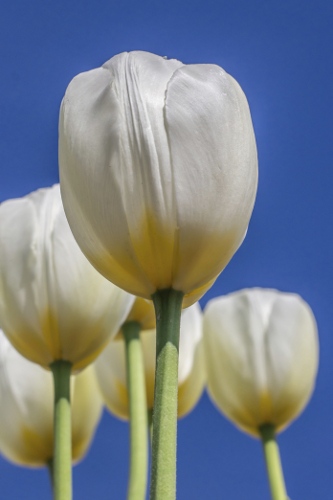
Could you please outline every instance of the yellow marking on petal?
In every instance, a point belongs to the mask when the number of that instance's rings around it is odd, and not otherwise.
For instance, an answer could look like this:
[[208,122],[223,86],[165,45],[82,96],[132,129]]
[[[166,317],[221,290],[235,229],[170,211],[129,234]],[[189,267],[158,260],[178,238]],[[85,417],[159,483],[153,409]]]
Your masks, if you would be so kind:
[[152,376],[147,376],[147,373],[145,378],[146,384],[146,391],[147,403],[147,407],[148,411],[153,409],[154,399],[154,394],[155,378],[153,373]]
[[[137,297],[124,323],[134,321],[138,322],[141,326],[141,331],[154,329],[156,327],[155,312],[153,303],[151,300],[147,300],[140,297]],[[123,340],[123,335],[121,329],[120,329],[117,334],[112,340]]]
[[[116,395],[116,400],[110,407],[111,412],[115,414],[120,418],[128,420],[129,418],[129,405],[127,389],[119,380],[114,380],[114,389],[113,391]],[[108,406],[108,397],[106,403]]]
[[85,454],[90,443],[90,436],[82,436],[79,440],[78,436],[75,436],[75,440],[73,437],[72,440],[72,462],[76,462],[83,458]]
[[155,328],[156,326],[155,314],[153,302],[138,297],[135,301],[131,310],[126,320],[127,321],[135,321],[141,324],[141,330],[149,330]]
[[39,465],[46,464],[53,455],[53,432],[51,427],[49,431],[41,435],[27,426],[23,425],[21,429],[21,439],[23,447],[22,462],[26,463],[30,465]]
[[135,234],[131,234],[132,243],[137,259],[155,290],[168,288],[172,287],[173,281],[173,275],[175,264],[175,235],[177,231],[176,223],[168,225],[162,223],[157,219],[155,214],[147,210],[141,221]]
[[174,277],[173,288],[185,292],[185,298],[193,294],[200,297],[213,283],[226,266],[236,251],[242,239],[239,235],[239,230],[231,229],[222,233],[212,232],[209,227],[196,230],[194,225],[192,234],[188,231],[180,237],[179,248],[179,253],[176,264]]
[[262,423],[272,423],[273,417],[273,412],[272,399],[270,394],[268,390],[265,390],[260,393],[258,408],[258,411],[259,417]]
[[124,228],[125,237],[120,241],[114,243],[111,250],[99,255],[87,254],[87,257],[98,270],[106,277],[120,287],[135,295],[148,299],[156,290],[170,287],[172,283],[174,260],[174,235],[176,231],[176,227],[163,227],[155,214],[146,211],[139,221],[129,225],[128,229]]
[[205,293],[228,263],[242,241],[244,231],[238,227],[221,232],[215,231],[207,224],[198,226],[194,220],[191,228],[179,228],[176,221],[171,221],[169,225],[160,221],[156,214],[146,209],[144,215],[137,221],[124,230],[125,236],[119,243],[115,242],[109,252],[98,255],[91,254],[86,256],[102,274],[118,286],[137,296],[149,299],[156,290],[171,288],[181,291],[185,294],[184,302],[187,306],[193,303]]
[[[110,339],[108,338],[107,338],[105,343],[104,343],[98,347],[92,348],[90,349],[92,350],[87,349],[85,354],[81,356],[80,357],[78,361],[74,361],[70,360],[69,361],[73,363],[72,365],[72,369],[71,373],[75,375],[78,371],[79,372],[88,366],[93,362],[95,361],[98,356],[99,356],[106,346]],[[91,331],[92,338],[94,337],[93,328]],[[73,345],[73,354],[75,351],[75,345]]]
[[49,308],[47,308],[40,318],[41,328],[45,343],[52,359],[55,360],[62,359],[62,349],[59,332],[59,328],[58,319],[55,313]]
[[25,357],[30,360],[39,364],[47,369],[54,359],[48,349],[45,342],[44,338],[34,331],[27,328],[22,330],[17,330],[13,332],[8,331],[7,334],[11,342],[16,349]]

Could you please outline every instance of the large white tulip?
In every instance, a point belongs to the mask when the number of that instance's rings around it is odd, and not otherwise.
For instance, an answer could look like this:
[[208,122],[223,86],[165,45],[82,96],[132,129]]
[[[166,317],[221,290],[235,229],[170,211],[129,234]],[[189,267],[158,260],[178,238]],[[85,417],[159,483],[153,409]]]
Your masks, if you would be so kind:
[[[198,401],[203,391],[205,380],[205,373],[203,361],[202,336],[202,315],[200,307],[198,303],[182,312],[180,344],[179,350],[178,387],[178,416],[181,417],[190,412]],[[109,343],[94,364],[97,375],[97,379],[103,395],[105,403],[111,412],[122,419],[129,419],[128,398],[126,380],[125,347],[124,341],[119,339]],[[147,401],[147,408],[152,410],[154,399],[155,360],[156,356],[155,348],[156,338],[156,330],[142,331],[141,338],[144,361]]]
[[221,68],[215,65],[187,65],[149,53],[140,51],[120,54],[107,61],[102,67],[76,76],[68,87],[61,106],[59,132],[60,181],[65,210],[74,235],[85,255],[100,272],[117,285],[138,296],[150,298],[156,290],[172,288],[185,294],[184,305],[192,304],[209,288],[240,245],[246,232],[253,207],[257,188],[257,154],[251,118],[246,98],[237,82]]
[[[0,399],[1,403],[0,422],[0,451],[6,458],[15,463],[30,466],[45,466],[53,457],[53,385],[51,373],[45,370],[36,364],[27,360],[18,353],[0,330]],[[72,457],[74,461],[81,459],[86,452],[93,436],[101,414],[102,406],[102,400],[99,394],[94,368],[90,367],[71,379],[72,405]]]
[[313,391],[318,365],[318,337],[315,319],[308,304],[297,295],[264,289],[248,289],[211,300],[204,311],[204,341],[209,393],[217,406],[233,423],[252,435],[259,436],[259,427],[265,424],[271,424],[278,432],[296,418],[306,405]]
[[0,205],[0,323],[4,332],[18,351],[32,361],[47,367],[54,361],[61,359],[72,363],[74,370],[81,369],[90,363],[100,352],[111,337],[116,334],[132,305],[134,298],[112,284],[98,273],[83,255],[74,239],[66,219],[61,200],[59,184],[51,188],[38,190],[23,198],[6,201]]

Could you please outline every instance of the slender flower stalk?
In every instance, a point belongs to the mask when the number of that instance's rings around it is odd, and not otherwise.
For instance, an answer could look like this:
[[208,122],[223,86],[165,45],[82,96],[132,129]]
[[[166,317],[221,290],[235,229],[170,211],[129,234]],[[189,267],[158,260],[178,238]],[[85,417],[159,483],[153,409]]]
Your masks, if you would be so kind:
[[171,289],[157,291],[153,296],[156,318],[156,366],[153,423],[152,460],[150,500],[175,500],[176,484],[176,452],[177,428],[178,371],[179,337],[181,310],[184,293]]
[[273,500],[288,500],[284,479],[278,446],[275,435],[275,430],[273,425],[267,424],[260,427],[260,433],[262,441],[266,464],[272,499]]
[[72,459],[71,454],[71,417],[70,394],[70,385],[71,363],[61,360],[53,362],[50,367],[52,371],[54,380],[54,443],[53,474],[54,500],[71,500],[72,496],[72,482],[71,463]]
[[48,460],[46,465],[49,475],[50,483],[52,492],[53,494],[54,488],[54,484],[53,475],[54,477],[53,468],[53,460],[52,458]]
[[147,411],[148,424],[149,436],[150,449],[151,449],[153,434],[153,410],[149,408]]
[[130,424],[130,472],[128,490],[128,500],[144,500],[146,495],[148,462],[148,425],[144,365],[140,334],[141,326],[139,322],[135,321],[128,321],[122,326],[122,330],[125,342],[127,385],[129,400]]

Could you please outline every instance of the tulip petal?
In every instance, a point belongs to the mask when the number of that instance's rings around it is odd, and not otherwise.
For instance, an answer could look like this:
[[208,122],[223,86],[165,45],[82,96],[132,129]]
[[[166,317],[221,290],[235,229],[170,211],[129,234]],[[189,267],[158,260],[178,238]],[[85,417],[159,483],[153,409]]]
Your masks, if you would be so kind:
[[202,282],[208,282],[218,275],[226,265],[243,239],[252,210],[257,186],[257,158],[255,141],[250,114],[245,96],[236,81],[221,68],[213,65],[188,65],[175,71],[167,87],[165,113],[166,125],[169,141],[173,174],[177,227],[182,228],[178,235],[175,288],[187,291],[192,283],[199,285],[199,275]]
[[[173,214],[173,196],[168,144],[165,132],[163,111],[165,88],[173,72],[183,64],[174,60],[167,60],[146,52],[122,53],[113,58],[100,69],[77,76],[71,83],[62,104],[59,133],[59,145],[60,165],[67,165],[60,169],[64,203],[70,222],[75,215],[78,219],[72,229],[84,252],[95,267],[115,283],[120,283],[132,293],[149,298],[156,289],[156,275],[162,276],[159,285],[163,288],[170,285],[170,259],[173,253],[173,226],[170,222],[170,213]],[[85,234],[84,224],[89,219],[89,235]],[[97,200],[93,195],[94,190],[100,192]],[[163,242],[158,238],[164,233]],[[96,170],[104,173],[96,176]]]

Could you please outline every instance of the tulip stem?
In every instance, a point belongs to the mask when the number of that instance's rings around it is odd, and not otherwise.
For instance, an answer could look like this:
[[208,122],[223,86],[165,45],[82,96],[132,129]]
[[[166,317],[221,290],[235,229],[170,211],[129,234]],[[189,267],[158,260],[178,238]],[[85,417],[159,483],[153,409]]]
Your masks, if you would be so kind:
[[50,481],[52,491],[52,493],[54,488],[53,475],[53,460],[52,458],[48,460],[46,464],[48,470]]
[[135,321],[128,321],[122,325],[122,332],[125,340],[126,352],[127,387],[129,399],[130,429],[130,468],[128,490],[128,500],[144,500],[146,496],[148,463],[148,434],[147,411],[147,402],[145,380],[144,365],[142,349],[140,338],[141,324]]
[[150,407],[147,411],[148,424],[148,428],[150,441],[150,449],[152,444],[153,428],[153,409],[151,408]]
[[174,500],[176,493],[176,458],[177,424],[178,382],[178,358],[180,321],[183,297],[183,293],[172,289],[156,291],[152,296],[154,304],[156,317],[156,362],[155,385],[153,419],[152,462],[150,500]]
[[72,496],[72,477],[71,464],[72,460],[71,427],[70,387],[71,363],[63,360],[59,360],[52,363],[50,367],[53,374],[54,386],[54,441],[53,474],[54,500],[71,500]]
[[267,470],[271,493],[272,500],[288,500],[284,479],[278,445],[276,441],[274,425],[266,424],[260,427],[260,433],[262,440]]

